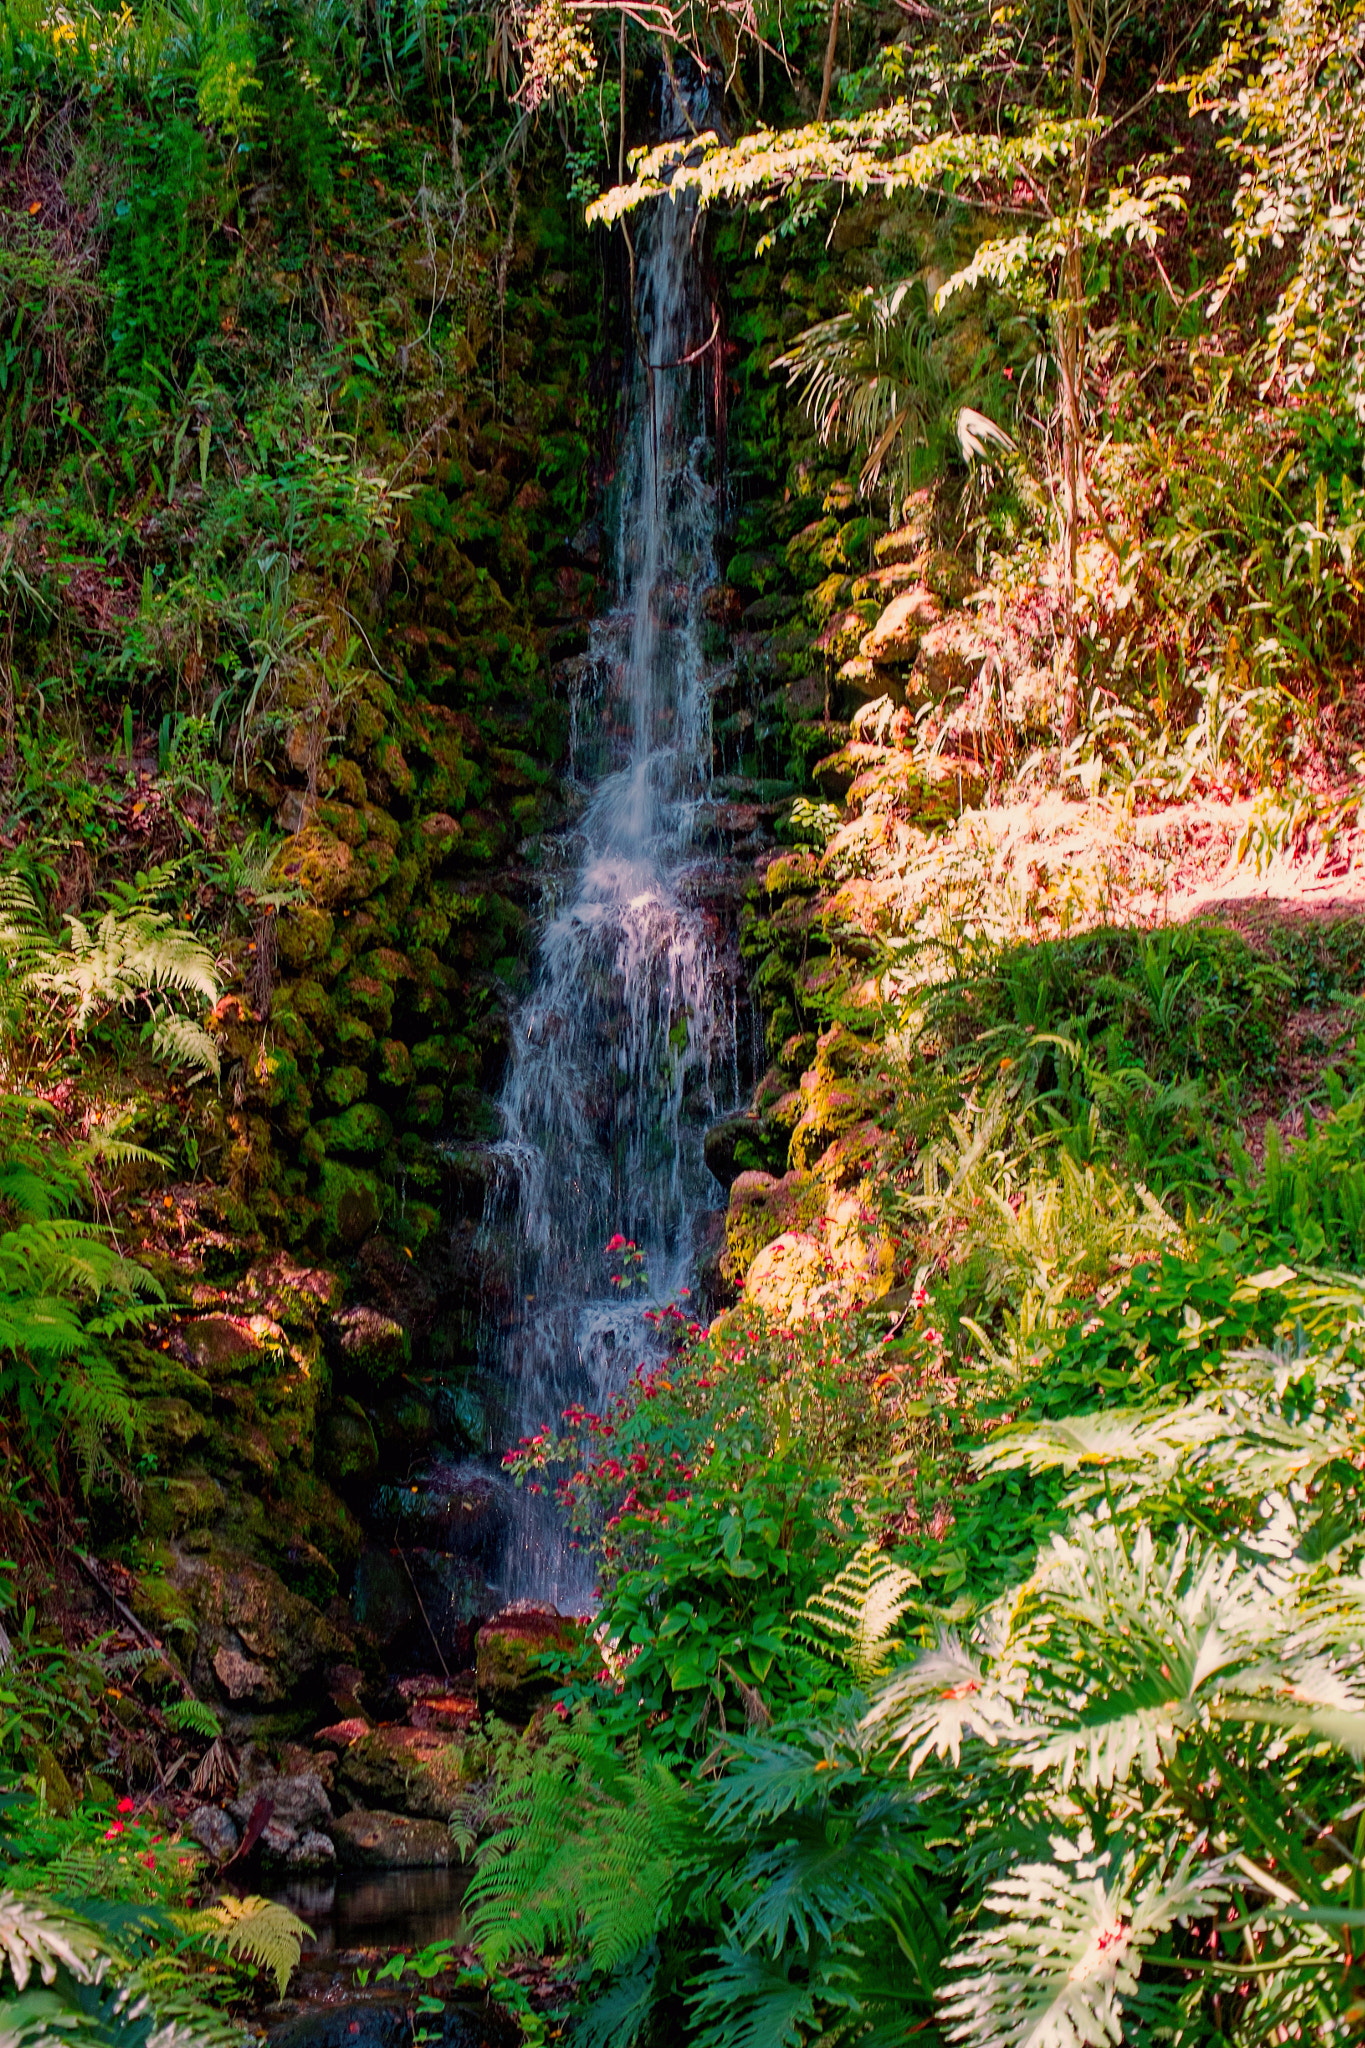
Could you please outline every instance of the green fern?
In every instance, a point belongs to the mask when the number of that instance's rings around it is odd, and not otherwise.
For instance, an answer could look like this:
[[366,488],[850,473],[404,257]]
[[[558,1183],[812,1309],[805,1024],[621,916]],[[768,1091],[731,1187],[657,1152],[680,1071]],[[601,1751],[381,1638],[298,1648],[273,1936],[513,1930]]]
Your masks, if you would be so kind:
[[220,1719],[211,1707],[199,1700],[185,1699],[170,1704],[163,1710],[165,1719],[176,1730],[196,1734],[208,1740],[216,1740],[222,1732]]
[[831,1642],[858,1682],[863,1684],[880,1675],[901,1644],[891,1634],[920,1584],[915,1575],[897,1564],[873,1544],[865,1544],[795,1618],[815,1632],[815,1640]]
[[281,1902],[250,1895],[242,1899],[227,1895],[192,1919],[192,1930],[204,1947],[221,1950],[256,1964],[273,1976],[281,1997],[300,1958],[303,1939],[311,1930]]
[[622,1758],[589,1720],[551,1738],[525,1775],[513,1778],[494,1798],[495,1832],[485,1846],[467,1897],[474,1907],[472,1935],[490,1970],[500,1968],[512,1955],[564,1951],[583,1956],[592,1968],[610,1971],[636,1957],[656,1933],[686,1845],[689,1808],[684,1790],[662,1764],[643,1765],[636,1752]]

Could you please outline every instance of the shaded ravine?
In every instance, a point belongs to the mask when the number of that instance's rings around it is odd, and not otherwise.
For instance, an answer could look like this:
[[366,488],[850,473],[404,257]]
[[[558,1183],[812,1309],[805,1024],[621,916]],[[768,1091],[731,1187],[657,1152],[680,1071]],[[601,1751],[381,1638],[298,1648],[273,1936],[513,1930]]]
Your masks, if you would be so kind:
[[[711,771],[710,678],[703,652],[703,599],[715,582],[716,491],[699,366],[686,360],[705,338],[691,206],[664,200],[641,231],[636,320],[648,363],[637,360],[619,491],[616,607],[594,627],[570,768],[586,806],[574,835],[560,849],[559,874],[571,876],[558,901],[551,875],[532,991],[511,1017],[511,1047],[484,1230],[504,1262],[506,1314],[485,1326],[485,1363],[506,1391],[509,1441],[554,1423],[572,1402],[599,1410],[643,1355],[647,1335],[638,1306],[613,1289],[603,1244],[618,1232],[641,1248],[655,1296],[671,1300],[692,1279],[699,1221],[720,1196],[702,1158],[704,1127],[737,1093],[734,975],[722,964],[715,920],[706,907],[716,864],[701,853],[698,834]],[[499,1580],[503,1597],[546,1600],[568,1612],[593,1605],[592,1566],[570,1540],[552,1497],[517,1493]]]

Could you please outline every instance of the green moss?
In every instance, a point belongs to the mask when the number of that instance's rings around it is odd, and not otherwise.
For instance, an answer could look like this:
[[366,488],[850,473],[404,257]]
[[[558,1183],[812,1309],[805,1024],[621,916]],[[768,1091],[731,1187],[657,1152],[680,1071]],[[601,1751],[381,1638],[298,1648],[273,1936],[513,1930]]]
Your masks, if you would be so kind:
[[356,1066],[341,1066],[328,1071],[322,1083],[322,1092],[333,1105],[342,1110],[349,1108],[367,1094],[368,1082],[364,1070]]
[[382,1200],[378,1181],[373,1174],[329,1158],[321,1171],[318,1194],[325,1242],[356,1246],[376,1228],[382,1212]]

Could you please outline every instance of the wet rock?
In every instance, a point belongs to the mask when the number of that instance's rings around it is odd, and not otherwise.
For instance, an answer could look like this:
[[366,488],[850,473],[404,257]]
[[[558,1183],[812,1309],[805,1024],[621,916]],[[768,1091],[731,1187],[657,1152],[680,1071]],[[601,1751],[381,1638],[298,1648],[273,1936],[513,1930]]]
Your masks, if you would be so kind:
[[405,1630],[421,1621],[410,1580],[397,1553],[374,1546],[366,1549],[358,1562],[353,1595],[353,1606],[357,1621],[378,1646],[388,1649]]
[[337,1818],[332,1833],[339,1867],[344,1871],[443,1867],[456,1860],[455,1847],[446,1822],[377,1810],[356,1809]]
[[355,1306],[341,1311],[330,1319],[326,1332],[327,1349],[337,1367],[349,1377],[369,1383],[385,1380],[404,1368],[408,1359],[408,1338],[403,1326],[371,1307]]
[[752,1146],[760,1141],[762,1128],[758,1117],[748,1113],[740,1113],[720,1120],[709,1127],[704,1135],[704,1155],[707,1168],[724,1187],[729,1187],[742,1167],[737,1161],[737,1155],[746,1144]]
[[314,1741],[333,1750],[340,1751],[370,1732],[370,1723],[357,1715],[329,1725],[316,1731]]
[[235,1853],[240,1839],[238,1829],[231,1817],[218,1807],[203,1804],[191,1813],[186,1824],[186,1830],[190,1837],[203,1848],[215,1863],[224,1863]]
[[552,1692],[560,1681],[543,1664],[545,1652],[571,1648],[581,1637],[581,1626],[552,1607],[520,1601],[491,1618],[479,1629],[476,1640],[476,1675],[480,1704],[503,1718],[513,1720],[527,1719],[537,1704]]
[[311,2006],[268,2034],[270,2048],[409,2048],[413,2032],[406,2002],[347,1999],[343,2006]]
[[337,1858],[334,1844],[331,1837],[317,1829],[307,1829],[299,1834],[285,1861],[290,1871],[308,1873],[327,1871],[335,1868]]
[[487,1759],[483,1743],[470,1732],[462,1736],[439,1730],[392,1726],[372,1730],[348,1745],[338,1770],[339,1793],[361,1809],[377,1809],[431,1819],[447,1819],[464,1789],[484,1775]]

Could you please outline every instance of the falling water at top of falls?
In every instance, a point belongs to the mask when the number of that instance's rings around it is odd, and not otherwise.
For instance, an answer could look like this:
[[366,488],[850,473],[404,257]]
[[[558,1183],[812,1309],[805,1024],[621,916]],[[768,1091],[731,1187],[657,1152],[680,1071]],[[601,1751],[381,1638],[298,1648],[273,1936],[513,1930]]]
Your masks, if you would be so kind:
[[[671,1300],[690,1280],[696,1223],[719,1194],[701,1157],[704,1125],[735,1093],[731,1000],[702,904],[695,827],[711,774],[710,688],[701,635],[703,597],[714,581],[715,490],[698,367],[686,361],[708,334],[693,247],[695,213],[690,204],[662,201],[639,238],[636,319],[649,363],[637,361],[619,492],[616,608],[594,628],[590,668],[599,680],[595,701],[578,708],[578,731],[605,770],[591,788],[571,850],[577,864],[542,930],[533,990],[513,1015],[511,1060],[501,1102],[504,1128],[487,1222],[512,1238],[514,1316],[495,1337],[515,1437],[558,1422],[570,1402],[600,1410],[648,1348],[640,1308],[614,1293],[602,1247],[618,1231],[641,1247],[655,1295]],[[508,1598],[537,1597],[571,1610],[592,1605],[592,1567],[572,1545],[553,1502],[518,1495],[502,1588]]]

